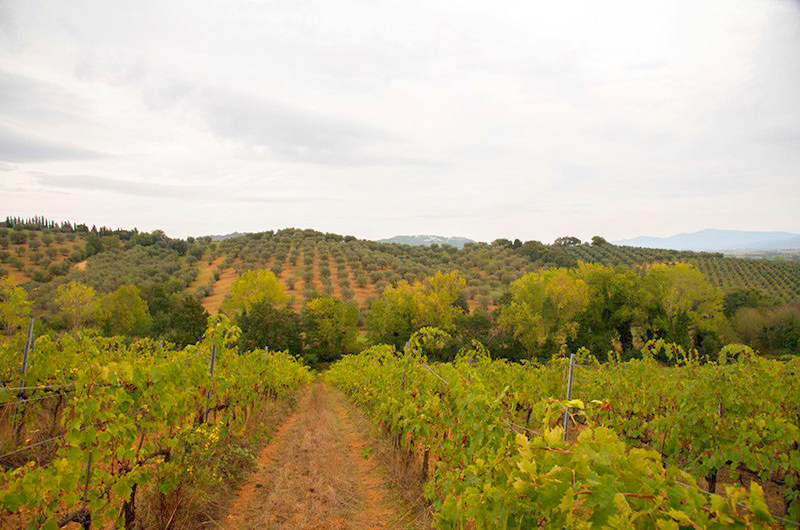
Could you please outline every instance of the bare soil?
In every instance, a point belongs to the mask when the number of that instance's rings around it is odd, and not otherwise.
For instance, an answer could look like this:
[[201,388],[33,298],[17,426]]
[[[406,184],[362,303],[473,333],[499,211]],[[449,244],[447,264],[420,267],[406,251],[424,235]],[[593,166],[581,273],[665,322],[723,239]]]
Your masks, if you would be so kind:
[[[193,293],[198,288],[208,284],[213,276],[213,272],[223,261],[223,257],[218,257],[210,264],[206,261],[201,262],[198,268],[198,275],[188,288],[187,287],[188,292]],[[81,264],[79,263],[76,268]]]
[[218,281],[214,284],[214,288],[211,295],[203,299],[202,304],[205,309],[212,315],[218,313],[220,307],[225,297],[230,290],[233,283],[238,276],[233,268],[227,268],[222,273]]
[[376,441],[364,430],[363,419],[342,396],[318,380],[301,399],[295,410],[261,453],[258,469],[236,497],[222,526],[228,529],[376,529],[420,528],[419,518],[393,487],[392,473],[385,465]]

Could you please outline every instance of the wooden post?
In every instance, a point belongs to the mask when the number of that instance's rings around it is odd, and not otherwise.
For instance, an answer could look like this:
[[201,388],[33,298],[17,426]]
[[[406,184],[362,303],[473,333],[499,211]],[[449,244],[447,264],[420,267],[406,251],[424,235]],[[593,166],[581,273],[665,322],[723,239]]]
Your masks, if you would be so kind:
[[90,448],[88,455],[87,465],[86,470],[86,476],[83,495],[82,500],[87,503],[88,489],[91,475],[91,471],[93,460],[93,453]]
[[[718,474],[718,470],[715,466],[715,468],[710,469],[706,477],[707,485],[707,489],[712,493],[716,493],[716,489]],[[717,411],[721,421],[723,414],[723,408],[721,398],[718,402],[718,409]]]
[[[90,448],[89,452],[86,470],[86,477],[83,496],[84,509],[86,509],[86,505],[88,502],[88,492],[91,474],[93,459],[93,453]],[[82,521],[82,525],[84,530],[90,530],[91,526],[91,513],[87,511],[84,520]]]
[[[26,398],[25,383],[29,359],[29,355],[32,349],[34,338],[33,333],[34,319],[32,316],[29,321],[27,332],[27,340],[24,350],[20,376],[19,389],[17,396],[20,401]],[[15,423],[15,441],[16,445],[20,445],[24,420],[25,406],[18,403],[15,409],[14,419]]]
[[[573,372],[574,370],[575,354],[573,352],[570,356],[570,361],[568,370],[567,393],[566,398],[568,401],[572,399]],[[564,426],[563,440],[567,442],[568,436],[569,425],[570,419],[570,408],[566,406],[565,410],[563,428]]]
[[216,351],[216,346],[215,343],[212,347],[210,363],[210,377],[209,387],[207,391],[207,405],[205,414],[204,419],[204,423],[208,421],[209,408],[209,404],[211,397],[212,391],[212,387],[215,363]]

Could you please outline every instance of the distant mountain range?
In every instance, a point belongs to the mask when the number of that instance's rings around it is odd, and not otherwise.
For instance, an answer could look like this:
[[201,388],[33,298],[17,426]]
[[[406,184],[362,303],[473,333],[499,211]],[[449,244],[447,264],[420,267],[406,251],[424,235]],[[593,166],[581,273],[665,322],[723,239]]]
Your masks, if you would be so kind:
[[212,241],[222,241],[234,238],[243,236],[249,234],[249,232],[233,232],[233,233],[221,235],[210,235]]
[[414,246],[429,246],[433,244],[437,244],[441,245],[446,244],[462,249],[465,243],[473,243],[476,241],[462,237],[448,237],[433,235],[400,235],[389,238],[376,240],[377,242],[384,243],[404,244]]
[[643,236],[625,240],[615,241],[614,244],[640,247],[698,251],[774,250],[800,249],[800,234],[785,232],[762,232],[707,229],[691,233],[682,233],[666,238]]

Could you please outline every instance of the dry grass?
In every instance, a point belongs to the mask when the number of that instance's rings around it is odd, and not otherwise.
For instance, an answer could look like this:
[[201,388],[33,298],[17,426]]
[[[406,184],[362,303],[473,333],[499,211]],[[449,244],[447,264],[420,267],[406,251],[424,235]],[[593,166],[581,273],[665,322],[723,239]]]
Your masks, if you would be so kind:
[[[225,458],[227,474],[235,478],[212,486],[183,485],[168,495],[162,495],[153,487],[143,492],[137,503],[137,516],[139,528],[150,530],[162,529],[187,530],[218,527],[229,507],[239,493],[238,489],[255,467],[256,462],[251,459],[229,456]],[[233,453],[244,453],[243,449],[254,455],[258,454],[261,447],[268,446],[272,435],[296,406],[297,400],[295,396],[277,401],[267,400],[248,417],[243,436],[231,440],[221,453],[220,458]]]
[[363,436],[361,418],[353,416],[352,408],[319,380],[301,401],[296,411],[279,432],[279,438],[263,451],[259,471],[233,504],[223,527],[230,529],[283,528],[321,529],[414,528],[414,510],[407,509],[399,496],[389,491],[388,484],[393,481],[390,471],[384,468],[370,439]]
[[401,513],[395,515],[394,524],[396,528],[429,529],[432,523],[432,511],[423,494],[424,481],[421,473],[422,463],[421,455],[411,455],[406,451],[394,449],[390,437],[381,431],[368,416],[349,404],[345,396],[340,391],[334,391],[336,401],[347,410],[348,421],[363,440],[362,444],[370,450],[369,457],[376,469],[380,470],[382,477],[382,486],[387,488],[389,496],[396,505],[404,508]]
[[269,472],[259,475],[255,494],[250,500],[244,514],[232,514],[230,528],[341,528],[358,501],[354,485],[353,469],[347,457],[348,452],[337,425],[336,417],[327,405],[321,385],[316,384],[309,395],[302,401],[295,419],[274,452],[275,462],[266,462]]
[[[50,462],[55,453],[56,443],[40,443],[63,434],[64,430],[60,423],[61,414],[63,410],[65,401],[57,394],[45,397],[40,395],[34,396],[33,401],[20,403],[18,408],[15,401],[0,405],[0,454],[13,453],[0,459],[0,466],[7,468],[13,468],[24,464],[32,460],[42,463]],[[16,439],[16,429],[22,419],[18,445]],[[30,446],[30,450],[15,452],[26,446]],[[17,412],[17,421],[14,420]]]
[[[22,260],[23,266],[22,270],[17,269],[9,263],[0,264],[0,267],[5,268],[8,272],[8,278],[13,285],[20,285],[29,282],[30,278],[26,273],[29,268],[44,270],[41,266],[35,265],[32,259],[32,255],[36,252],[44,253],[48,247],[42,244],[40,248],[36,251],[32,250],[28,242],[21,245],[11,244],[5,251],[10,253],[12,257],[17,257]],[[72,270],[77,269],[81,269],[80,264],[73,264],[68,261],[68,257],[63,255],[61,251],[65,249],[71,253],[73,249],[73,245],[79,245],[82,250],[86,243],[86,238],[79,235],[72,241],[66,240],[61,243],[55,242],[50,243],[50,248],[56,249],[57,253],[55,257],[51,262],[53,264],[63,262],[67,262]],[[17,248],[22,248],[24,252],[20,257],[17,253]],[[81,262],[84,269],[85,267],[85,262]]]
[[219,279],[214,285],[213,293],[209,296],[203,299],[202,304],[209,314],[213,315],[219,312],[219,309],[226,296],[229,292],[233,283],[237,278],[238,276],[233,268],[227,268],[222,273]]
[[198,274],[194,281],[187,287],[187,291],[191,293],[195,292],[195,290],[208,284],[212,279],[214,270],[223,262],[223,257],[218,257],[210,264],[206,261],[198,267]]

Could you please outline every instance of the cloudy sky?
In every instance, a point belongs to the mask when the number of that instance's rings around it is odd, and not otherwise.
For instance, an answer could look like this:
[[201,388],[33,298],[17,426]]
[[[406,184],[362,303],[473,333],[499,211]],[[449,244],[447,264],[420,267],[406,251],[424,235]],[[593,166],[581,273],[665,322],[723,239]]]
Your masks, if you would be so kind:
[[0,0],[0,215],[39,215],[118,227],[161,228],[173,237],[296,226],[372,238],[411,233],[460,235],[486,241],[502,236],[548,241],[568,233],[585,239],[597,233],[612,239],[714,228],[800,231],[800,2],[796,0],[661,0],[517,2],[319,0],[207,1],[78,1]]

